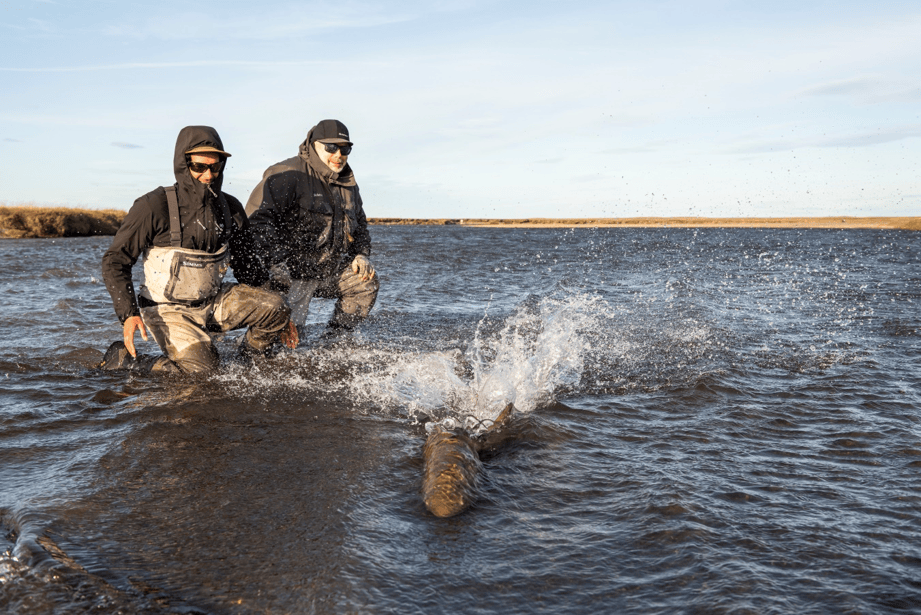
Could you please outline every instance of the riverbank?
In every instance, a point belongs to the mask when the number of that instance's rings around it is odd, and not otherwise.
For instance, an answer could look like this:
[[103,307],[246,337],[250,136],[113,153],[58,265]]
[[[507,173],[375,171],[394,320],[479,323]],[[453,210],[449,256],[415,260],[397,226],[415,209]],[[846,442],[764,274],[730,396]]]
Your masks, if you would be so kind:
[[126,212],[119,210],[94,210],[59,207],[41,207],[26,205],[24,206],[0,206],[0,238],[42,238],[75,237],[102,235],[115,235]]
[[[844,229],[852,228],[921,230],[921,217],[863,217],[836,216],[830,217],[726,218],[684,217],[583,218],[461,219],[368,218],[370,225],[452,225],[470,227],[520,228],[586,228],[597,227],[648,228],[652,227],[689,228],[721,227],[726,228],[821,228]],[[104,235],[114,235],[126,213],[120,210],[96,210],[59,207],[26,206],[0,206],[0,238],[70,237]]]

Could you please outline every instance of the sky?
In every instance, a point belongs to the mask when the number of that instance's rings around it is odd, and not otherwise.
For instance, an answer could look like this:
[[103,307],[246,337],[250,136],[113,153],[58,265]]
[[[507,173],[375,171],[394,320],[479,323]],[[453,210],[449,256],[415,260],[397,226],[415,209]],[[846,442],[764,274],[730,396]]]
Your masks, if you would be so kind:
[[5,0],[0,9],[0,204],[128,209],[136,198],[160,185],[173,184],[172,154],[177,134],[184,125],[214,125],[231,155],[223,187],[244,202],[269,165],[296,154],[309,129],[324,118],[345,122],[355,145],[350,157],[368,217],[449,218],[570,218],[656,216],[921,216],[921,3],[915,1],[557,1],[450,0],[251,2],[234,1]]

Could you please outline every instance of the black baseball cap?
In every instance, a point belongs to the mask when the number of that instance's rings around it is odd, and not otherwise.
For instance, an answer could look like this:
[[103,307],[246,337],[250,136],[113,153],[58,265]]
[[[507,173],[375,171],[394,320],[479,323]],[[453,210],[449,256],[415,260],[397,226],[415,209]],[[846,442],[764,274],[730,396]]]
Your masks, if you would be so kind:
[[349,138],[349,133],[347,127],[340,121],[331,119],[327,119],[318,123],[312,130],[312,141],[320,141],[326,143],[336,143],[353,145]]

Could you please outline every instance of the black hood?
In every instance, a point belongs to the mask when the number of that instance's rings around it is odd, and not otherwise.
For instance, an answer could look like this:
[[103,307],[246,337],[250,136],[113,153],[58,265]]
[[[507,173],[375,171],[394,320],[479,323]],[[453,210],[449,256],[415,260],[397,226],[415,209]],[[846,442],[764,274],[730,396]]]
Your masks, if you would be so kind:
[[[174,154],[174,174],[177,181],[177,196],[180,203],[196,210],[215,197],[206,185],[196,180],[191,176],[186,159],[186,152],[192,148],[204,145],[212,146],[219,150],[224,150],[221,139],[214,128],[207,126],[187,126],[181,130],[177,138]],[[210,186],[214,194],[220,194],[224,173],[224,168],[213,180]]]
[[332,182],[347,186],[356,185],[353,172],[348,161],[341,172],[335,172],[322,161],[316,151],[312,144],[315,140],[313,137],[316,125],[308,133],[307,138],[299,147],[299,158],[306,164],[311,166],[317,174],[321,176],[327,183]]

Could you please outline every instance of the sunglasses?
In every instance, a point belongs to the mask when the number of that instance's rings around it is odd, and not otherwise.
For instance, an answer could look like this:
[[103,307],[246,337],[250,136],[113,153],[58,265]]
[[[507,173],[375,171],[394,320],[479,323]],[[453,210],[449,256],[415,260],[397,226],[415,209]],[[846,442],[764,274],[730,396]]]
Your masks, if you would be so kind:
[[337,151],[341,151],[342,155],[349,155],[352,149],[352,145],[342,145],[335,143],[324,143],[324,148],[326,152],[332,154]]
[[196,162],[188,162],[188,166],[191,171],[198,174],[203,173],[209,169],[213,175],[219,174],[224,162],[219,162],[211,164]]

